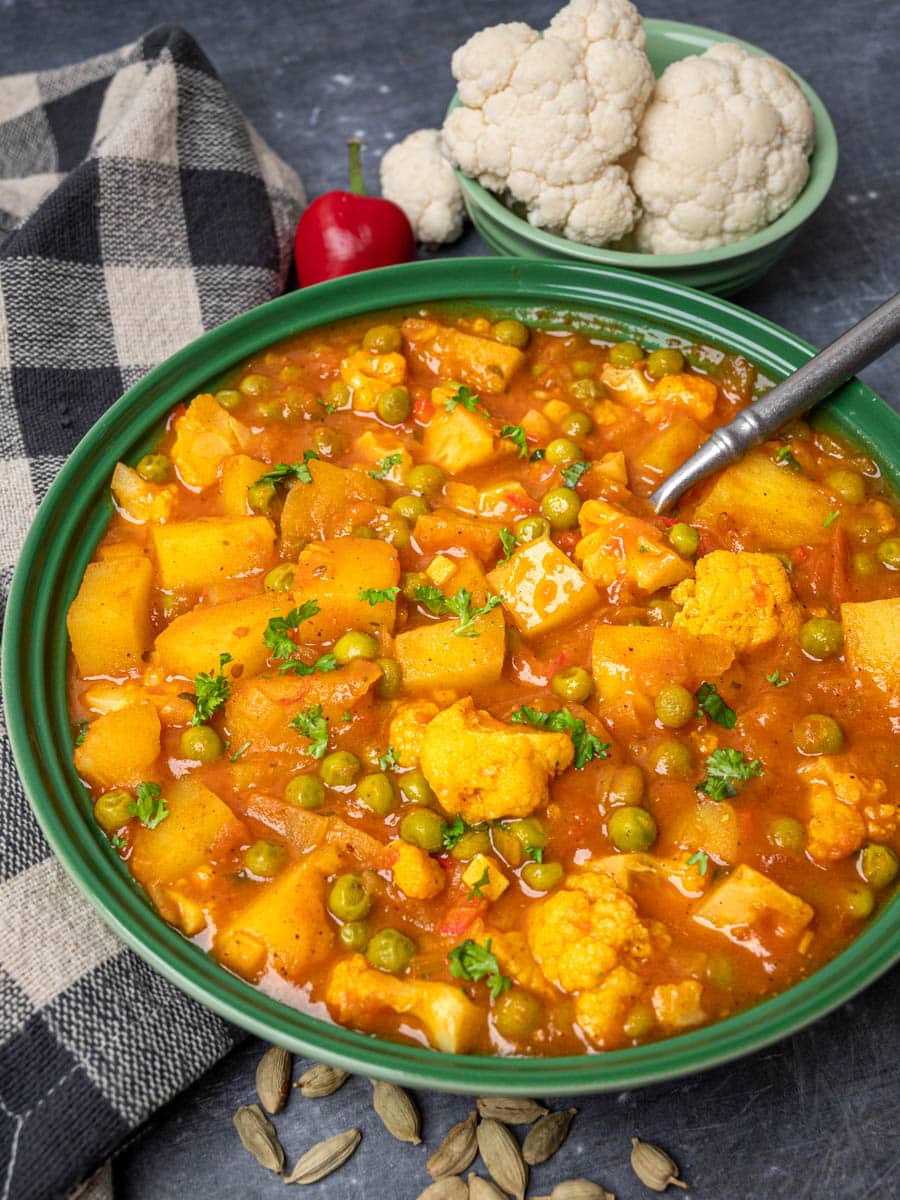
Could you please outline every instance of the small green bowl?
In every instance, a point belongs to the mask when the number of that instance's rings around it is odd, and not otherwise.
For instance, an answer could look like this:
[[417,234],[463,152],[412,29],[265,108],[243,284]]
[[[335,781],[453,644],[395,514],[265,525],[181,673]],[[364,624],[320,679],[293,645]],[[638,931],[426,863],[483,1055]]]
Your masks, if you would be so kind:
[[[109,480],[116,460],[133,461],[150,448],[168,411],[268,345],[321,324],[383,308],[443,302],[455,307],[475,306],[545,324],[573,323],[608,340],[635,339],[652,346],[680,337],[730,348],[748,357],[772,378],[782,378],[812,356],[811,347],[776,326],[714,297],[646,276],[575,264],[482,258],[433,261],[366,272],[296,292],[249,312],[208,333],[153,370],[109,410],[74,451],[48,493],[28,537],[12,586],[6,619],[2,678],[8,727],[18,766],[35,812],[60,861],[105,921],[155,969],[214,1011],[275,1044],[355,1072],[460,1093],[547,1095],[629,1088],[711,1067],[785,1036],[847,1000],[900,957],[900,903],[893,901],[846,951],[811,977],[783,994],[718,1024],[650,1045],[603,1054],[545,1059],[455,1056],[365,1036],[292,1009],[232,975],[160,918],[110,847],[91,815],[89,798],[74,769],[66,690],[67,642],[65,616],[86,565],[110,517]],[[900,420],[865,385],[851,380],[825,408],[830,425],[855,439],[900,484]]]
[[[794,75],[814,111],[816,127],[816,148],[810,161],[810,174],[804,189],[789,210],[762,231],[744,240],[705,251],[654,255],[587,246],[537,228],[515,214],[477,182],[456,171],[470,219],[491,250],[500,255],[582,262],[637,271],[722,295],[730,295],[759,280],[784,253],[794,236],[823,201],[833,181],[838,161],[837,137],[831,120],[820,99],[804,80]],[[717,43],[731,42],[758,56],[771,57],[765,50],[711,29],[668,20],[644,19],[648,56],[656,76],[673,62],[693,54],[702,53]],[[460,104],[455,96],[449,109]]]

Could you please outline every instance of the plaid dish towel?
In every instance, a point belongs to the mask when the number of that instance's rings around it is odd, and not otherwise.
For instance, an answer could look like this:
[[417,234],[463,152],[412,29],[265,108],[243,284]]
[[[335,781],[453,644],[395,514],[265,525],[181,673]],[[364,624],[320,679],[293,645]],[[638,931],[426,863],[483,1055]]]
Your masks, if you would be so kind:
[[[37,506],[65,458],[107,407],[148,370],[199,334],[284,290],[293,228],[305,201],[301,182],[248,125],[197,44],[182,30],[163,28],[120,50],[62,69],[0,79],[0,588],[4,607],[15,562]],[[117,941],[61,871],[32,816],[0,728],[0,1200],[58,1196],[87,1176],[121,1139],[228,1050],[240,1033],[178,992]]]

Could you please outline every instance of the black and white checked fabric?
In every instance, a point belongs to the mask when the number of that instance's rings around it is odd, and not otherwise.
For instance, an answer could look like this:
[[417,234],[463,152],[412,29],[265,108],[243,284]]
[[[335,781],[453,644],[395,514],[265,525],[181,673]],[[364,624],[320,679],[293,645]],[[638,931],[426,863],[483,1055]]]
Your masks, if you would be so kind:
[[[182,30],[162,28],[119,50],[70,67],[0,79],[0,596],[4,605],[16,560],[37,507],[66,456],[107,407],[150,368],[202,332],[282,292],[289,269],[291,236],[305,199],[301,182],[248,125],[197,44]],[[105,928],[53,859],[27,803],[1,725],[0,729],[0,1200],[59,1196],[88,1175],[126,1134],[225,1052],[239,1034],[153,973]]]

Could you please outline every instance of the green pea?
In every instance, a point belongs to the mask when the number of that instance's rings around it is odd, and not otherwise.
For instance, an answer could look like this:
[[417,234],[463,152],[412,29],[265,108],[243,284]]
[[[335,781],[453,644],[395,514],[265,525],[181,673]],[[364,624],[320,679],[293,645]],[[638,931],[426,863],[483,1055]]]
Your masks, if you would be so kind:
[[660,599],[652,602],[646,610],[647,619],[650,624],[656,626],[670,626],[679,608],[673,601],[666,599]]
[[636,342],[620,342],[611,347],[609,353],[609,361],[612,366],[620,368],[629,368],[646,356],[643,350]]
[[900,570],[900,538],[890,538],[881,542],[876,551],[876,557],[884,566],[891,570]]
[[844,745],[844,735],[841,727],[835,719],[825,714],[812,713],[795,722],[792,730],[795,746],[803,754],[813,756],[836,754],[840,752]]
[[528,343],[530,335],[528,328],[521,322],[511,319],[503,319],[494,324],[491,331],[495,340],[502,343],[522,350]]
[[137,473],[147,482],[163,484],[169,480],[172,468],[171,460],[167,456],[160,454],[147,454],[140,459],[136,467]]
[[401,423],[408,418],[412,409],[412,402],[409,391],[404,387],[397,386],[386,389],[379,396],[376,403],[376,411],[379,418],[385,423],[393,426]]
[[409,522],[405,518],[393,513],[391,516],[384,518],[377,530],[377,536],[381,539],[386,541],[400,550],[409,548],[411,544],[411,534]]
[[260,877],[271,877],[277,874],[284,864],[286,857],[285,847],[281,844],[261,839],[249,847],[244,854],[244,865],[253,874]]
[[828,659],[840,653],[843,645],[843,630],[840,622],[828,618],[814,617],[804,623],[800,632],[800,643],[803,650],[811,657],[818,660]]
[[214,729],[207,725],[197,725],[184,730],[180,738],[180,750],[183,757],[206,764],[214,762],[221,757],[224,751],[224,744],[222,739]]
[[863,577],[869,577],[873,575],[877,572],[877,561],[871,554],[864,552],[858,552],[852,555],[851,563],[854,573]]
[[530,862],[521,869],[521,876],[528,887],[535,891],[545,892],[550,890],[562,881],[564,874],[563,865],[557,862]]
[[826,477],[825,481],[828,487],[844,501],[851,504],[860,504],[866,499],[865,481],[859,472],[849,469],[841,469],[830,472]]
[[400,778],[400,789],[405,800],[412,804],[424,807],[429,807],[435,803],[435,795],[423,772],[419,768],[403,774]]
[[341,926],[338,936],[343,948],[357,952],[361,952],[365,950],[368,943],[368,928],[364,921],[349,921]]
[[414,494],[429,498],[433,498],[439,495],[443,489],[446,474],[439,467],[429,464],[422,464],[412,468],[407,477],[407,485]]
[[422,587],[431,585],[432,581],[426,573],[419,571],[412,571],[403,573],[401,580],[401,591],[404,597],[410,601],[415,601],[417,596],[417,590]]
[[551,677],[551,690],[562,699],[575,702],[582,702],[588,699],[594,690],[594,681],[592,675],[584,668],[573,666],[556,673]]
[[607,825],[609,838],[617,849],[623,852],[639,852],[648,850],[657,838],[657,824],[652,814],[642,807],[634,806],[625,806],[616,809],[610,814]]
[[352,392],[350,387],[346,383],[341,380],[333,380],[327,389],[326,398],[327,404],[335,409],[343,409],[349,407],[352,401]]
[[777,816],[770,821],[767,835],[770,842],[778,848],[794,853],[802,852],[806,843],[806,831],[802,822],[790,816]]
[[469,861],[478,854],[487,854],[490,849],[490,836],[487,830],[480,830],[472,829],[463,834],[450,851],[451,856],[458,861]]
[[314,447],[321,458],[330,459],[340,456],[347,448],[347,438],[343,431],[327,426],[320,426],[314,431],[313,438]]
[[392,781],[387,775],[379,772],[365,776],[357,786],[356,794],[358,801],[378,816],[382,816],[393,810],[396,805],[396,795]]
[[348,751],[335,751],[323,758],[319,767],[319,774],[324,784],[329,787],[345,787],[352,786],[356,780],[361,769],[361,763],[357,756]]
[[551,530],[551,524],[545,517],[531,516],[518,521],[514,527],[514,533],[517,541],[521,546],[550,535]]
[[864,880],[873,887],[880,889],[889,886],[896,878],[900,869],[900,863],[896,854],[891,848],[885,845],[876,843],[870,843],[861,850],[858,862],[858,869]]
[[875,898],[873,892],[867,887],[861,884],[851,884],[846,890],[844,897],[844,908],[849,916],[861,921],[871,915],[875,906]]
[[323,804],[325,797],[323,783],[317,775],[301,774],[293,777],[286,786],[284,796],[286,802],[304,809],[312,810],[320,808]]
[[686,688],[681,685],[674,684],[664,687],[657,695],[655,701],[655,709],[657,717],[666,728],[680,728],[687,724],[694,716],[696,711],[696,701],[694,695]]
[[576,442],[568,438],[556,438],[547,445],[545,453],[545,461],[554,466],[566,466],[573,462],[582,460],[583,456],[581,449]]
[[881,532],[878,521],[872,514],[864,512],[857,515],[852,522],[852,529],[857,539],[864,545],[872,545],[880,540]]
[[413,524],[422,516],[430,511],[429,505],[423,497],[416,495],[406,495],[396,498],[391,505],[391,510]]
[[401,330],[395,325],[384,324],[371,327],[364,334],[362,344],[365,349],[376,354],[395,353],[400,350],[402,343]]
[[442,819],[438,813],[426,807],[419,807],[405,815],[400,824],[400,835],[403,840],[430,853],[440,850],[443,844]]
[[634,1040],[638,1040],[647,1036],[654,1028],[656,1024],[655,1012],[650,1005],[640,1004],[634,1006],[627,1015],[623,1024],[623,1030],[628,1037]]
[[116,789],[101,795],[94,804],[94,816],[97,822],[107,834],[111,834],[129,821],[132,815],[130,808],[133,801],[132,795],[124,789]]
[[652,767],[656,774],[668,777],[681,778],[686,778],[694,768],[695,762],[693,751],[687,744],[674,740],[669,740],[661,743],[655,748],[650,757]]
[[267,394],[272,388],[273,382],[269,377],[258,374],[251,373],[243,377],[238,385],[241,392],[246,396],[257,397],[261,397]]
[[533,857],[533,851],[545,848],[547,841],[547,834],[541,821],[533,816],[512,821],[506,828],[517,838],[524,852]]
[[348,921],[357,921],[366,917],[371,910],[373,901],[361,877],[353,874],[345,874],[338,877],[333,883],[328,896],[328,908],[338,919]]
[[282,405],[280,400],[272,399],[261,399],[256,403],[255,408],[258,415],[268,420],[273,420],[282,417],[283,413]]
[[680,350],[672,348],[654,350],[648,357],[646,368],[648,374],[655,379],[659,379],[665,376],[680,373],[684,368],[684,357]]
[[354,526],[350,532],[350,536],[358,538],[369,539],[375,539],[375,534],[371,527],[363,525],[361,526]]
[[639,805],[644,797],[645,787],[644,774],[638,766],[630,764],[617,767],[610,780],[606,798],[610,806],[632,806]]
[[593,422],[590,416],[585,412],[576,410],[566,416],[560,423],[560,430],[569,438],[580,438],[589,435],[593,429]]
[[533,1034],[543,1021],[543,1006],[540,1000],[530,993],[518,987],[514,987],[498,996],[494,1004],[492,1014],[497,1031],[505,1038],[517,1041],[527,1039]]
[[264,585],[267,591],[278,592],[290,591],[292,587],[296,568],[293,563],[281,563],[265,575]]
[[549,522],[552,528],[559,530],[568,530],[574,528],[578,522],[578,516],[581,506],[581,501],[572,488],[561,487],[552,489],[543,496],[540,505],[542,514]]
[[576,360],[572,365],[573,372],[576,378],[580,379],[592,377],[595,373],[596,367],[593,362],[586,360]]
[[580,379],[571,384],[569,388],[569,394],[576,400],[581,403],[586,403],[590,404],[596,401],[602,393],[602,385],[591,379]]
[[253,511],[259,514],[268,514],[276,494],[276,487],[270,482],[257,481],[248,488],[247,495],[248,504]]
[[698,531],[690,525],[685,523],[678,523],[669,530],[668,540],[677,553],[685,557],[690,558],[694,556],[699,548],[700,536]]
[[357,659],[372,660],[378,656],[379,647],[376,638],[370,634],[354,630],[342,635],[334,645],[333,654],[339,664],[343,666]]
[[243,397],[240,391],[232,389],[222,389],[215,393],[214,398],[219,405],[228,412],[238,407],[243,401]]
[[402,689],[402,672],[399,662],[394,658],[379,657],[374,660],[376,665],[381,669],[382,674],[375,687],[376,695],[382,699],[393,699],[397,697]]
[[373,967],[391,974],[399,974],[405,971],[416,951],[416,944],[409,938],[391,927],[379,931],[371,938],[366,949],[366,957]]
[[732,961],[723,955],[713,953],[707,961],[705,973],[707,981],[725,991],[734,985],[734,967]]

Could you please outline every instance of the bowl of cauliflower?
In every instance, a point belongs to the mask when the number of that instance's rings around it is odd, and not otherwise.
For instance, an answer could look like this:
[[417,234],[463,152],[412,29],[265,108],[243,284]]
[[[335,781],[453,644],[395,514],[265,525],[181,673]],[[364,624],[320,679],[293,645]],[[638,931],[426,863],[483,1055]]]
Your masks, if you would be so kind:
[[[643,20],[630,0],[571,0],[541,33],[520,21],[494,26],[475,34],[453,54],[452,69],[458,88],[440,135],[444,191],[447,187],[447,163],[455,169],[463,204],[484,241],[498,254],[582,261],[642,271],[721,294],[731,294],[763,276],[828,193],[837,165],[837,139],[826,109],[809,86],[763,50],[708,29],[666,20]],[[437,131],[432,131],[432,152],[438,164]]]

